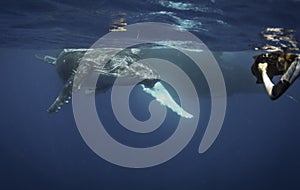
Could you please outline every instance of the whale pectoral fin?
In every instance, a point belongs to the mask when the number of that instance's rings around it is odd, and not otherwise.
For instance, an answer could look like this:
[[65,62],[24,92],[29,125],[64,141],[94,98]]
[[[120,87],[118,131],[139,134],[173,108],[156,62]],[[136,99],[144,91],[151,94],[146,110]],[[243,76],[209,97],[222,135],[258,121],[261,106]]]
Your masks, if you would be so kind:
[[192,118],[193,116],[193,115],[184,110],[180,105],[176,103],[176,102],[172,97],[167,90],[163,85],[161,82],[156,82],[153,87],[149,88],[142,84],[143,91],[149,94],[154,98],[162,105],[166,106],[167,107],[180,116],[186,118]]
[[71,98],[72,94],[73,81],[73,77],[70,77],[68,81],[65,83],[64,87],[57,98],[55,100],[51,106],[49,107],[47,111],[50,113],[58,112],[65,103],[68,103]]
[[37,54],[34,56],[38,59],[51,64],[55,65],[56,63],[57,58],[51,56],[45,55]]
[[85,80],[86,76],[87,76],[91,73],[92,67],[91,63],[89,62],[83,62],[78,66],[77,70],[72,73],[72,74],[66,82],[63,89],[62,90],[59,95],[54,102],[49,108],[48,111],[49,113],[58,112],[65,103],[68,103],[71,98],[73,89],[76,91],[79,90],[82,84]]
[[139,83],[145,86],[147,88],[153,88],[156,83],[160,81],[159,79],[146,79],[141,82]]

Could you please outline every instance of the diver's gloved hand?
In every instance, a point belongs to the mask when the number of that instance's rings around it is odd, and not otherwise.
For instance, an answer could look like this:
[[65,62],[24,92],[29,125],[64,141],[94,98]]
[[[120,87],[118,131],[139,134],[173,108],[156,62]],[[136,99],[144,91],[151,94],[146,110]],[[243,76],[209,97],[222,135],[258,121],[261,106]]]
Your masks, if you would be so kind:
[[262,72],[266,72],[267,70],[268,63],[264,62],[266,63],[259,63],[258,65],[258,69]]

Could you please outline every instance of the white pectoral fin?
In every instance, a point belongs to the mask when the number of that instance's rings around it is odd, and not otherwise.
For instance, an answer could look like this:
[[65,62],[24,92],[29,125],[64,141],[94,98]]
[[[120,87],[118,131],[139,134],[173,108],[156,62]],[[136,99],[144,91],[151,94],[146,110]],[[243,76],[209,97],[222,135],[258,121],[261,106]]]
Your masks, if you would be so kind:
[[153,97],[160,103],[165,106],[169,108],[176,113],[181,116],[185,118],[192,118],[193,116],[193,115],[184,110],[180,105],[178,105],[161,82],[157,82],[152,88],[148,88],[143,85],[142,84],[143,90],[143,91],[149,94]]

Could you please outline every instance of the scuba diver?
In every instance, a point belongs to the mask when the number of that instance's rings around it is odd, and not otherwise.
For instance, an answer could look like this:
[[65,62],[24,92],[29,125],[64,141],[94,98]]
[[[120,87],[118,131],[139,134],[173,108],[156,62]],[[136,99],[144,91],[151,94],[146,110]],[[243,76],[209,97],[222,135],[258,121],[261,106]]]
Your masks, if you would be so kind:
[[[253,74],[257,79],[256,83],[261,84],[259,83],[264,83],[267,92],[271,99],[274,100],[280,97],[300,75],[300,55],[298,54],[285,53],[280,51],[268,53],[257,55],[259,56],[254,56],[255,61],[251,68]],[[273,77],[277,75],[283,75],[278,83],[274,85],[272,81]]]

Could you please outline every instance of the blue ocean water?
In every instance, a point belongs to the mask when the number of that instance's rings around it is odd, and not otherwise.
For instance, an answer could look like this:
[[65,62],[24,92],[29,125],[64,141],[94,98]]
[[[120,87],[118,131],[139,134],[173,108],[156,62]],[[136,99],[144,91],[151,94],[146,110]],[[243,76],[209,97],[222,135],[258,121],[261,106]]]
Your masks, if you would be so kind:
[[[299,189],[300,154],[297,147],[300,143],[299,117],[300,85],[298,79],[283,97],[275,101],[270,100],[261,85],[256,85],[249,68],[253,61],[252,56],[259,53],[253,51],[253,47],[266,43],[259,33],[267,27],[281,27],[296,30],[295,36],[299,40],[299,14],[300,2],[296,0],[280,0],[252,1],[238,0],[228,1],[224,0],[184,1],[148,0],[143,1],[99,0],[89,0],[85,1],[75,0],[21,0],[0,1],[0,25],[1,73],[0,77],[1,93],[1,120],[0,147],[1,153],[0,172],[1,178],[0,189],[153,189],[157,188],[166,189]],[[221,132],[212,147],[203,154],[198,154],[198,147],[208,122],[211,106],[211,102],[205,94],[199,96],[201,112],[200,120],[197,130],[189,144],[176,156],[167,162],[155,167],[140,169],[125,168],[109,163],[95,154],[85,143],[77,129],[71,105],[66,105],[57,115],[45,112],[57,96],[63,85],[53,66],[36,59],[35,55],[41,53],[55,56],[64,48],[88,48],[99,38],[108,33],[114,20],[124,18],[127,24],[143,22],[162,22],[178,26],[192,33],[202,40],[214,54],[219,63],[224,76],[228,95],[225,119]],[[124,130],[119,131],[112,128],[118,124],[110,110],[109,96],[110,90],[96,96],[99,110],[103,115],[103,122],[113,127],[107,129],[120,142],[138,146],[143,145],[151,146],[164,140],[174,132],[174,124],[178,119],[175,114],[169,111],[167,117],[168,123],[154,133],[140,136]],[[137,89],[131,97],[134,112],[139,119],[146,119],[150,114],[146,110],[151,97],[145,96]]]

